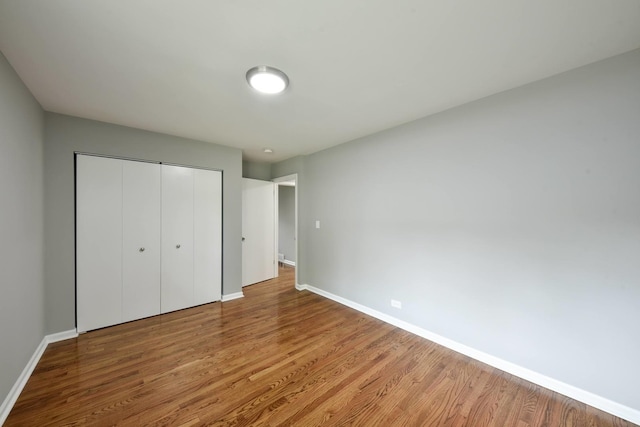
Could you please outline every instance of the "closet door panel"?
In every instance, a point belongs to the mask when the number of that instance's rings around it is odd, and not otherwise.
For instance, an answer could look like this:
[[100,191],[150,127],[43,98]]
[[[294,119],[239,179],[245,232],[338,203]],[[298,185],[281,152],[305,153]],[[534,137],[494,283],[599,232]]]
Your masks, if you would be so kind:
[[77,155],[76,160],[76,223],[77,331],[82,332],[120,323],[122,316],[122,163],[118,160],[93,156]]
[[129,161],[123,161],[123,300],[123,322],[129,321],[159,314],[160,310],[161,213],[161,166],[157,164]]
[[194,290],[193,285],[194,271],[193,256],[194,252],[193,243],[194,219],[194,170],[190,168],[174,166],[162,165],[162,246],[161,291],[161,312],[163,313],[189,307],[194,305]]
[[196,305],[221,300],[222,230],[222,172],[196,169],[194,173],[194,296]]

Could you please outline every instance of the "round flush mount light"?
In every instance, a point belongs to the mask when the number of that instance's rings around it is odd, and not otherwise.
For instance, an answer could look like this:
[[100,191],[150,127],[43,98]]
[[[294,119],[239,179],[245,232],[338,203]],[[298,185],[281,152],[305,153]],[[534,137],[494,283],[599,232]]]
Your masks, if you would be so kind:
[[261,93],[270,94],[276,94],[285,90],[289,83],[289,79],[285,73],[273,67],[261,65],[262,66],[257,66],[247,71],[246,76],[247,81],[250,86]]
[[273,149],[269,148],[264,148],[263,152],[268,154],[272,154],[274,152]]

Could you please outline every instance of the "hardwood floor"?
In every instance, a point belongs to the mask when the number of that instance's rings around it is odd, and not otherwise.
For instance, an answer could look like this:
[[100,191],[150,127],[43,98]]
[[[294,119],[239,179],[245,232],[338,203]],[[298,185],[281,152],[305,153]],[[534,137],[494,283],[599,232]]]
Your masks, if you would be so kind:
[[6,422],[6,426],[89,425],[148,425],[193,426],[197,425],[280,426],[352,425],[373,426],[631,426],[625,421],[512,376],[314,294],[294,289],[293,268],[280,269],[280,278],[244,288],[245,298],[223,303],[214,303],[99,330],[48,347]]

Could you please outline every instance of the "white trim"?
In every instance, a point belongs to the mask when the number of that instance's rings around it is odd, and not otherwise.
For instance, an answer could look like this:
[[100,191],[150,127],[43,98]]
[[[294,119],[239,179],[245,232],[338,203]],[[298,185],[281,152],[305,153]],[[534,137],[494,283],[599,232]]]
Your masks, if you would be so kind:
[[76,329],[72,329],[74,330],[70,330],[57,333],[48,335],[45,338],[47,339],[48,343],[52,343],[78,337],[78,333]]
[[296,284],[296,290],[307,290],[337,302],[436,343],[462,354],[538,385],[614,415],[636,424],[640,424],[640,410],[635,409],[547,376],[483,352],[452,340],[407,322],[328,292],[306,284]]
[[222,297],[221,301],[224,302],[242,298],[244,297],[243,291],[229,294],[222,295]]
[[272,179],[273,182],[278,183],[286,182],[291,181],[296,181],[297,179],[297,173],[279,177]]
[[49,343],[60,341],[78,336],[76,330],[71,330],[45,336],[40,343],[6,397],[0,407],[0,426],[4,423],[17,400],[47,347]]
[[0,426],[4,423],[23,389],[45,350],[48,344],[47,338],[45,336],[36,349],[34,353],[8,394],[0,407]]
[[274,203],[273,208],[273,217],[274,221],[273,226],[273,238],[274,236],[273,245],[273,252],[274,256],[273,263],[273,278],[278,278],[279,276],[278,252],[279,246],[279,188],[278,184],[271,181],[273,186],[273,199]]
[[296,263],[293,261],[288,260],[284,259],[283,261],[282,259],[282,263],[287,265],[295,267]]

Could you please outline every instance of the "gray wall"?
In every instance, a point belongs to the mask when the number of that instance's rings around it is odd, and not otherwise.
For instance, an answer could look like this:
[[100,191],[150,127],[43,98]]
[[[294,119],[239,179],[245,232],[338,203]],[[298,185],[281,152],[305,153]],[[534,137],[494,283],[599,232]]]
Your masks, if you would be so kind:
[[241,182],[242,168],[241,151],[237,149],[94,121],[50,113],[45,114],[45,200],[46,220],[45,225],[46,333],[68,330],[75,328],[74,241],[74,151],[84,152],[216,169],[223,171],[223,295],[241,291]]
[[271,164],[269,163],[242,161],[242,175],[244,178],[248,178],[268,181],[271,180]]
[[0,403],[3,401],[25,367],[44,336],[44,306],[43,253],[44,232],[43,227],[43,171],[44,115],[41,108],[1,53],[0,54],[0,198],[1,202],[0,215],[0,284],[2,295],[0,299]]
[[[484,352],[639,410],[640,310],[640,51],[635,51],[367,137],[273,167],[273,176],[299,172],[299,255],[301,259],[300,281],[388,314]],[[403,301],[403,310],[390,308],[390,298]],[[320,230],[313,227],[315,220],[321,220]]]
[[278,187],[278,245],[278,252],[284,254],[286,260],[296,262],[295,245],[295,187],[280,185]]
[[[271,178],[273,179],[304,172],[304,164],[306,160],[307,156],[296,156],[298,157],[291,158],[281,162],[275,163],[271,165]],[[300,179],[300,176],[297,178]]]

